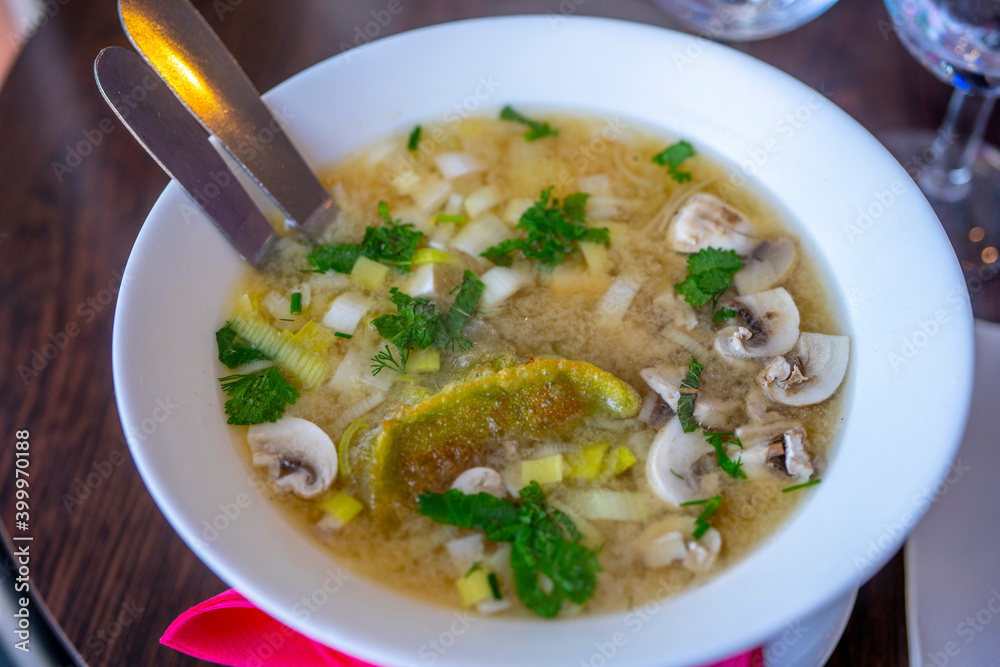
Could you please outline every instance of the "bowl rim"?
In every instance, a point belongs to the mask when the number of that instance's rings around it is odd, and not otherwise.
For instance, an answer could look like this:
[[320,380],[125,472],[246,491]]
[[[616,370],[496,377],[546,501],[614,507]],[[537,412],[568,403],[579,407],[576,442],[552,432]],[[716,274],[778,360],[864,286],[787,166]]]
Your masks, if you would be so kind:
[[[344,630],[339,619],[330,626],[331,617],[323,612],[303,618],[294,611],[293,600],[267,582],[261,582],[247,562],[234,563],[231,554],[222,554],[222,545],[207,548],[199,539],[198,529],[184,513],[181,490],[157,466],[149,440],[135,435],[144,416],[133,397],[147,390],[129,369],[132,363],[128,329],[135,327],[135,302],[141,298],[140,281],[127,278],[140,276],[143,260],[155,251],[154,235],[185,195],[171,182],[153,208],[138,237],[125,272],[114,320],[113,355],[115,394],[132,456],[149,491],[171,525],[206,565],[270,615],[313,638],[378,664],[406,664],[411,653],[387,638],[384,645]],[[768,608],[757,614],[747,614],[743,624],[701,651],[688,645],[675,656],[677,664],[718,659],[758,644],[780,629],[775,616],[800,618],[862,583],[892,556],[907,532],[874,532],[869,528],[865,534],[879,541],[865,568],[826,560],[828,577],[811,583],[810,595],[790,594],[781,615]],[[376,40],[360,48],[358,53],[344,52],[298,73],[264,95],[270,104],[288,101],[326,77],[337,77],[352,58],[377,60],[383,52],[410,48],[437,40],[478,35],[479,39],[497,39],[497,33],[539,32],[543,28],[551,30],[550,16],[516,16],[481,18],[435,25]],[[966,294],[964,305],[954,307],[953,325],[927,343],[928,349],[940,349],[948,342],[949,366],[954,373],[949,388],[950,405],[956,418],[936,433],[944,442],[926,453],[933,458],[907,470],[917,476],[906,484],[894,480],[909,496],[941,484],[960,441],[971,394],[973,352],[972,320]],[[725,46],[661,28],[619,20],[570,16],[560,17],[560,32],[620,39],[696,46],[706,58],[723,61],[744,72],[748,70],[783,92],[794,91],[801,95],[819,94],[775,68]],[[930,227],[917,229],[924,244],[910,251],[929,258],[951,294],[964,280],[945,236],[924,199],[908,200],[905,208]],[[895,176],[913,183],[870,134],[832,103],[815,116],[846,135]],[[694,594],[722,599],[718,591],[739,575],[749,561],[791,531],[790,520],[773,538],[707,584],[674,599],[689,599]],[[555,644],[584,634],[606,635],[607,619],[620,614],[569,620],[547,626]],[[539,623],[489,619],[485,621],[501,638],[487,643],[495,648],[512,638],[526,637],[537,650]],[[806,507],[817,505],[817,498],[839,492],[843,484],[832,481],[802,503],[794,520],[797,525]],[[649,664],[632,647],[648,647],[648,636],[622,649],[623,664]],[[848,310],[864,307],[871,296],[842,290],[842,301]],[[897,502],[874,513],[876,517],[898,518],[906,504]],[[440,657],[441,664],[460,664],[466,655],[458,649]],[[483,664],[504,664],[496,655],[484,656]],[[382,600],[372,586],[361,586],[366,595]],[[916,364],[929,365],[930,354],[917,355]],[[851,381],[859,378],[852,352]],[[911,527],[930,504],[913,513]],[[759,587],[746,594],[764,596],[765,591]],[[476,633],[477,641],[488,641],[482,633]],[[903,374],[914,367],[903,365]],[[673,599],[660,605],[670,608]],[[760,174],[769,173],[765,164]]]

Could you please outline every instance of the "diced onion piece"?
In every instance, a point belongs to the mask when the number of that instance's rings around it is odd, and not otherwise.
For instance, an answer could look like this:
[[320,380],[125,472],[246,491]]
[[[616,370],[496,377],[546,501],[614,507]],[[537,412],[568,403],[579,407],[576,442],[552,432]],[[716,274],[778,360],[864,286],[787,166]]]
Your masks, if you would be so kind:
[[466,224],[451,241],[451,247],[466,253],[474,257],[479,257],[482,252],[508,238],[509,238],[509,229],[494,215],[487,213]]
[[619,205],[624,202],[620,198],[608,197],[598,197],[592,196],[587,200],[586,207],[586,215],[588,219],[615,218],[619,216]]
[[577,187],[578,191],[588,193],[594,196],[600,196],[605,195],[610,192],[610,177],[606,174],[598,174],[577,179]]
[[445,179],[451,180],[467,174],[482,170],[482,166],[471,154],[463,152],[446,152],[438,155],[434,158],[435,164]]
[[527,484],[533,481],[543,485],[562,481],[563,477],[563,456],[558,454],[557,455],[540,459],[522,461],[521,468],[521,476],[523,483]]
[[635,456],[626,446],[617,446],[611,453],[608,459],[608,469],[612,475],[618,475],[624,472],[633,466],[637,461]]
[[458,573],[464,575],[475,562],[483,560],[485,544],[482,532],[464,537],[450,540],[444,545]]
[[566,454],[566,462],[569,468],[567,476],[572,479],[579,479],[587,481],[593,481],[598,478],[604,469],[604,459],[610,447],[608,442],[601,442],[587,446],[580,450]]
[[455,264],[457,260],[456,256],[446,250],[431,247],[418,249],[414,254],[412,262],[413,266],[418,266],[428,264]]
[[362,318],[366,315],[371,305],[371,301],[366,297],[360,294],[352,292],[347,292],[341,294],[334,299],[322,321],[324,326],[334,331],[353,335]]
[[510,609],[512,605],[511,601],[504,599],[497,600],[495,599],[490,599],[479,602],[476,606],[476,610],[480,613],[485,615],[494,614]]
[[528,284],[529,278],[521,272],[511,268],[497,266],[484,273],[480,278],[485,286],[480,302],[480,308],[488,314],[495,311],[511,296]]
[[327,329],[320,327],[315,321],[310,320],[292,337],[291,342],[316,353],[321,354],[325,353],[330,346],[334,341],[334,337]]
[[436,372],[440,370],[440,351],[433,348],[427,348],[413,353],[410,357],[406,367],[408,371],[414,373],[421,373]]
[[464,207],[466,211],[471,218],[475,218],[492,208],[500,202],[501,198],[501,193],[498,187],[494,185],[486,185],[476,190],[467,196],[464,201]]
[[435,178],[428,180],[419,188],[411,194],[417,207],[425,213],[429,213],[441,207],[450,195],[452,191],[452,186],[450,182]]
[[579,504],[581,513],[587,520],[645,521],[649,516],[651,511],[641,493],[625,491],[595,490],[580,495]]
[[346,493],[338,492],[332,497],[324,500],[318,503],[318,507],[337,519],[343,524],[348,523],[363,510],[363,504]]
[[461,599],[462,605],[468,607],[492,598],[492,590],[489,584],[487,572],[481,569],[478,569],[460,578],[455,582]]
[[352,282],[370,291],[374,291],[382,285],[389,270],[389,267],[361,255],[356,261],[350,275]]
[[338,468],[341,478],[346,480],[351,472],[351,468],[349,454],[350,445],[356,434],[360,431],[369,428],[367,421],[362,417],[357,417],[347,428],[341,437],[338,447]]
[[449,215],[456,215],[460,214],[463,206],[464,196],[458,193],[451,193],[449,197],[443,211],[444,214]]
[[412,195],[421,186],[422,180],[414,171],[405,171],[392,179],[392,184],[398,193],[405,195]]
[[502,218],[506,222],[512,226],[516,226],[525,212],[535,204],[531,199],[523,198],[515,198],[509,201],[505,207]]
[[[331,428],[333,432],[341,431],[344,427],[384,402],[386,395],[381,392],[374,392],[366,398],[352,406],[338,417]],[[329,383],[332,387],[333,382]]]
[[596,312],[606,320],[620,321],[631,304],[643,284],[643,280],[636,276],[630,275],[621,275],[616,277],[597,305]]
[[261,304],[268,313],[274,318],[278,320],[285,318],[290,318],[290,300],[276,291],[272,290],[267,293],[261,301]]
[[413,297],[420,297],[428,299],[436,299],[438,296],[436,285],[435,264],[424,264],[414,269],[410,280],[406,293]]
[[[359,373],[358,379],[362,382],[372,387],[380,392],[384,392],[388,390],[400,375],[400,374],[391,368],[383,368],[377,375],[373,373],[373,370],[370,365]],[[377,349],[383,349],[387,345],[383,340],[383,345]],[[398,355],[398,350],[392,350],[394,355]]]
[[454,224],[438,224],[428,242],[428,245],[433,248],[442,249],[446,249],[449,245],[451,240],[455,235],[458,230],[458,226]]
[[608,273],[610,266],[610,256],[608,247],[601,243],[587,242],[580,242],[578,244],[586,262],[588,268],[592,271],[604,274]]
[[292,342],[290,335],[275,328],[255,314],[243,311],[236,315],[231,322],[233,329],[254,347],[271,357],[283,368],[293,374],[308,388],[315,388],[322,380],[328,371],[327,367],[318,354],[303,348]]
[[708,348],[687,334],[671,326],[667,326],[661,331],[661,335],[665,338],[679,345],[696,357],[700,359],[707,359],[711,354]]
[[[353,344],[337,368],[327,386],[342,393],[350,392],[354,387],[360,373],[365,372],[365,360],[359,347]],[[353,418],[343,424],[346,426]],[[337,421],[343,420],[343,414]],[[364,413],[358,413],[355,418]]]

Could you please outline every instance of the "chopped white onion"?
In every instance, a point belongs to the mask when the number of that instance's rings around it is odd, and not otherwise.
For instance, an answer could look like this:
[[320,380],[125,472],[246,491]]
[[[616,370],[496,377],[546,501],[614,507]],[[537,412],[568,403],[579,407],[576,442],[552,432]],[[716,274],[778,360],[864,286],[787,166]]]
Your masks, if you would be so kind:
[[478,603],[476,606],[478,612],[485,615],[498,613],[507,610],[513,605],[509,600],[505,599],[495,600],[497,599],[488,599]]
[[459,575],[464,575],[475,562],[483,560],[485,545],[483,534],[477,533],[466,537],[453,539],[445,543],[445,548],[453,562]]
[[610,177],[606,174],[598,174],[577,179],[577,187],[579,191],[587,193],[593,196],[604,196],[610,192]]
[[323,318],[322,324],[335,331],[352,335],[360,322],[371,306],[371,301],[363,295],[353,292],[346,292],[335,298]]
[[508,298],[528,284],[529,280],[523,273],[511,268],[498,266],[489,270],[479,278],[486,285],[479,303],[482,310],[488,314],[498,309]]
[[446,152],[438,155],[434,158],[436,166],[445,179],[451,180],[472,172],[480,171],[483,167],[471,154],[463,152]]
[[643,279],[632,275],[620,275],[613,280],[611,285],[598,303],[595,311],[602,317],[609,320],[621,320],[636,296],[643,283]]
[[447,215],[456,215],[461,213],[464,200],[464,196],[458,193],[452,193],[449,197],[444,209],[443,213]]
[[[385,401],[386,395],[381,392],[374,392],[361,401],[353,405],[341,414],[334,423],[331,430],[334,433],[343,433],[351,422],[367,413]],[[333,386],[333,380],[329,385]]]
[[642,521],[649,517],[650,509],[641,493],[625,491],[595,490],[582,493],[579,497],[580,512],[584,518],[591,520]]
[[413,297],[420,297],[428,299],[435,299],[439,296],[436,287],[435,264],[423,264],[414,269],[406,293]]
[[457,234],[457,225],[453,224],[438,224],[428,242],[429,246],[436,249],[445,250],[449,247],[451,239]]
[[482,252],[508,238],[509,238],[509,228],[493,214],[487,213],[466,224],[451,241],[451,247],[466,253],[477,258]]
[[392,179],[392,185],[400,194],[407,195],[411,195],[421,186],[422,180],[414,171],[404,171]]
[[525,212],[534,205],[533,200],[526,198],[516,198],[509,201],[504,209],[503,216],[503,220],[512,226],[516,226]]
[[[328,385],[331,388],[343,393],[353,390],[359,375],[366,370],[364,362],[366,361],[362,356],[359,346],[351,346],[334,373]],[[341,415],[337,422],[343,421],[345,415]],[[345,422],[344,427],[350,422]]]
[[270,315],[280,323],[282,319],[290,318],[290,300],[277,292],[273,290],[267,293],[261,301],[261,304]]
[[467,196],[464,201],[464,207],[466,211],[471,218],[475,218],[492,208],[501,201],[501,191],[494,185],[486,185],[476,190]]
[[427,181],[411,194],[418,208],[426,214],[441,207],[450,195],[452,191],[452,186],[449,182],[434,178]]
[[667,326],[661,331],[661,335],[665,338],[679,345],[696,357],[702,359],[708,358],[711,354],[708,348],[690,336],[672,326]]

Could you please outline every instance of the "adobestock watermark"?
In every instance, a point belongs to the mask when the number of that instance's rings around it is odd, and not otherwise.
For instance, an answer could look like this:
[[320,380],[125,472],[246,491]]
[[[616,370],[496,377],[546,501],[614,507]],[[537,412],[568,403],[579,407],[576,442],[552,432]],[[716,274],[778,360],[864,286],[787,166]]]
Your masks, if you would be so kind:
[[911,334],[902,336],[898,347],[894,350],[887,353],[887,360],[892,370],[896,371],[918,356],[921,350],[925,348],[952,319],[952,313],[968,311],[969,305],[969,294],[964,285],[952,289],[946,294],[945,303],[952,308],[940,307],[926,316],[918,319]]
[[894,522],[884,525],[884,532],[877,538],[868,540],[867,551],[863,554],[853,556],[853,563],[863,581],[870,575],[877,564],[891,556],[890,549],[897,546],[899,541],[913,528],[924,514],[933,504],[946,495],[950,487],[955,484],[968,472],[973,469],[969,466],[963,465],[959,457],[951,466],[945,478],[935,485],[924,488],[911,499],[912,509],[904,511]]
[[[1000,613],[1000,592],[994,586],[989,592],[990,596],[978,611],[967,616],[955,626],[955,634],[962,638],[966,647],[974,641],[977,637]],[[926,657],[928,663],[937,667],[945,667],[961,654],[963,646],[953,640],[947,642],[937,650],[931,650],[927,652]]]
[[32,348],[29,361],[18,365],[16,371],[26,387],[33,378],[38,377],[70,344],[83,330],[82,321],[84,325],[90,324],[113,304],[123,282],[127,279],[120,270],[112,270],[112,277],[104,288],[80,302],[74,310],[75,318],[70,320],[60,329],[47,335],[40,347]]
[[34,4],[35,11],[25,17],[20,25],[13,31],[8,31],[7,38],[10,46],[15,50],[20,50],[26,42],[59,13],[63,6],[69,4],[70,0],[41,0]]
[[120,604],[120,608],[114,619],[103,628],[88,637],[85,643],[89,657],[99,657],[103,655],[114,641],[123,634],[125,630],[138,620],[141,615],[147,608],[139,607],[133,598]]
[[[370,10],[371,19],[355,26],[351,36],[351,41],[341,41],[338,47],[340,53],[344,54],[348,62],[361,53],[367,45],[384,34],[396,17],[402,13],[405,8],[402,0],[389,0],[383,7]],[[411,0],[406,0],[406,4],[410,4]]]
[[411,663],[409,667],[416,667],[417,664],[426,666],[435,664],[447,651],[457,644],[462,637],[478,622],[479,618],[466,611],[452,612],[453,619],[448,627],[438,633],[436,637],[431,638],[417,649],[417,655],[420,659],[421,663]]
[[556,13],[548,10],[545,14],[548,20],[549,27],[554,30],[558,29],[559,25],[565,21],[566,17],[576,14],[580,7],[585,4],[588,0],[560,0]]

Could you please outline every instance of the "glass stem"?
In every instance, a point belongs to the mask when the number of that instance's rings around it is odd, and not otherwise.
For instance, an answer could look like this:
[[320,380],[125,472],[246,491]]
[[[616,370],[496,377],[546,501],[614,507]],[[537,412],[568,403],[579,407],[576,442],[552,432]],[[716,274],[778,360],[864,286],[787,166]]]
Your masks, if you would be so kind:
[[945,118],[931,147],[931,159],[918,178],[920,187],[930,198],[946,201],[959,201],[968,194],[973,174],[973,165],[981,147],[986,126],[994,105],[995,98],[968,94],[957,89],[952,95]]

